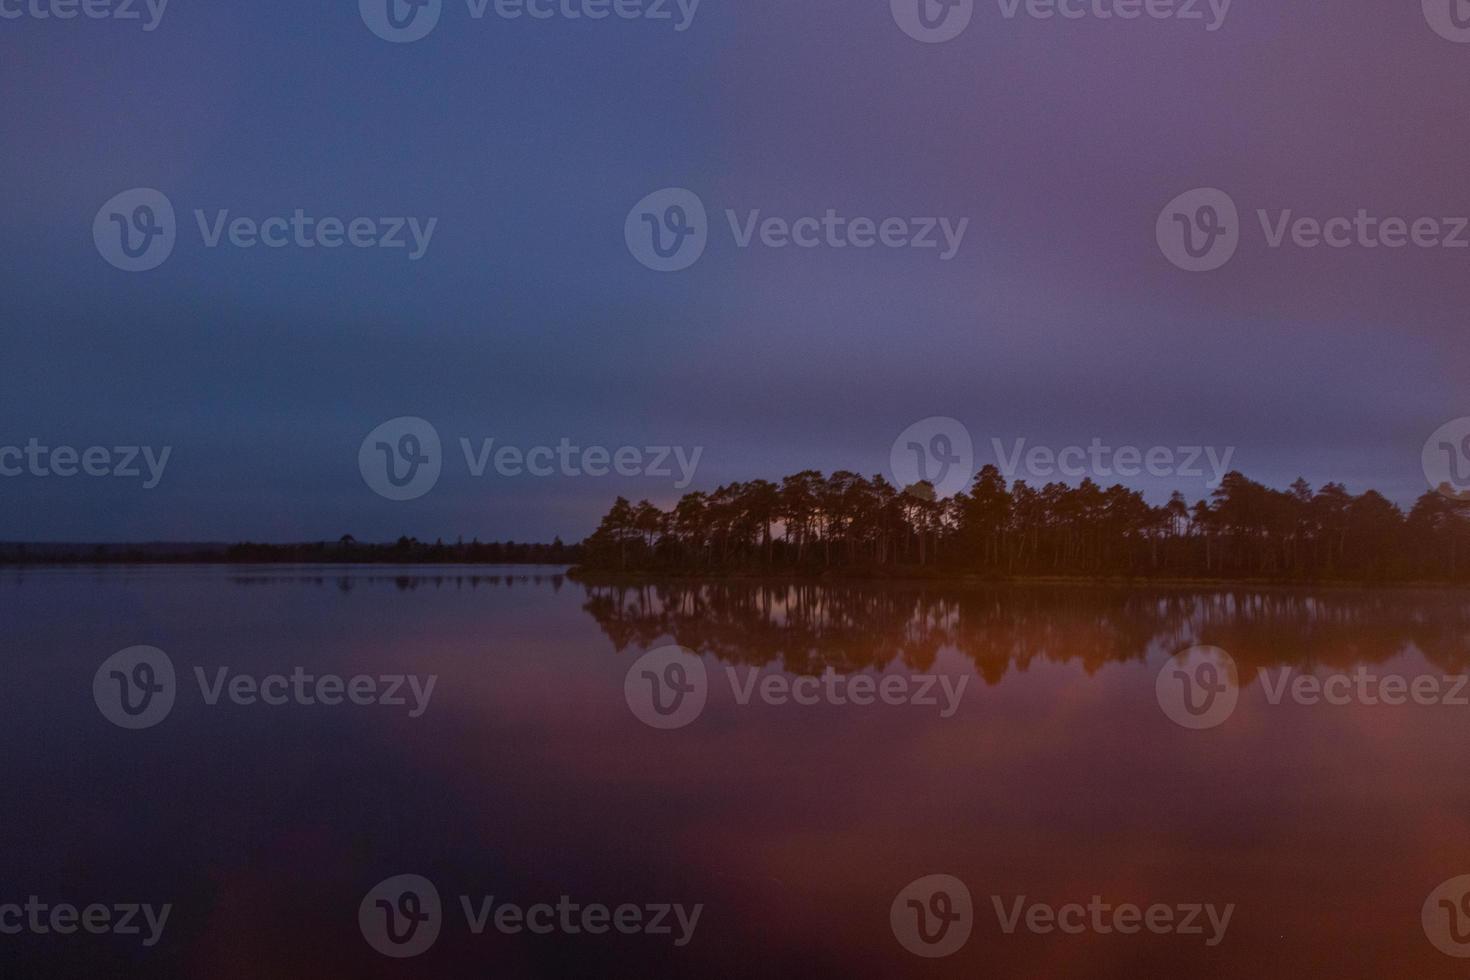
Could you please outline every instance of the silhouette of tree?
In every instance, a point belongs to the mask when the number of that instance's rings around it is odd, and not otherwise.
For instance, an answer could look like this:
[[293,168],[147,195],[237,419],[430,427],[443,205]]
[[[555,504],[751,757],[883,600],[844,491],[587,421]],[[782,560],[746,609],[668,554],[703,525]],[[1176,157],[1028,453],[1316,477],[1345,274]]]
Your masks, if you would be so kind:
[[585,569],[670,573],[819,573],[830,571],[874,575],[967,573],[981,576],[1182,577],[1284,581],[1459,581],[1470,577],[1470,503],[1425,493],[1408,516],[1375,490],[1354,496],[1339,482],[1314,490],[1301,478],[1283,492],[1230,472],[1207,498],[1191,504],[1176,491],[1162,507],[1151,506],[1139,492],[1118,484],[1105,488],[1087,478],[1075,487],[1056,481],[1036,489],[1019,480],[1008,489],[998,468],[986,465],[967,491],[942,500],[925,481],[899,490],[883,478],[805,470],[774,483],[766,480],[727,484],[709,493],[689,492],[667,513],[645,500],[635,507],[620,496],[586,544]]

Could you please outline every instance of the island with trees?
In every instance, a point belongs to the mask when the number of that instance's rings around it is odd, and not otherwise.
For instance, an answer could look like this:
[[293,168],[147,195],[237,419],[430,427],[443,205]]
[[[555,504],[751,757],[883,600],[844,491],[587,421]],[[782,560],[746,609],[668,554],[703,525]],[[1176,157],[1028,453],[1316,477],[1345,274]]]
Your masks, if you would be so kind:
[[881,476],[803,471],[779,481],[757,480],[686,494],[669,510],[619,497],[583,546],[584,559],[572,574],[587,579],[632,575],[683,576],[816,575],[880,578],[975,576],[991,579],[1056,578],[1382,583],[1399,582],[1461,583],[1470,580],[1470,502],[1445,492],[1426,492],[1407,512],[1373,489],[1355,495],[1336,482],[1315,490],[1300,478],[1286,490],[1273,489],[1231,471],[1207,499],[1190,504],[1178,491],[1162,506],[1151,505],[1138,490],[1083,481],[1078,487],[1054,481],[1036,489],[1020,479],[1009,487],[995,465],[983,467],[968,491],[941,500],[927,482],[900,489]]

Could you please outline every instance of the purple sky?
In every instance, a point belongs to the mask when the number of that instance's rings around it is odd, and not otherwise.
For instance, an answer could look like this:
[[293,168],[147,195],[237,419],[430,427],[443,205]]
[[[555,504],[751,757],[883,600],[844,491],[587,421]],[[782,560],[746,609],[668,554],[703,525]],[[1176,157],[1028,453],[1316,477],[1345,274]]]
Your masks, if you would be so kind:
[[[1256,209],[1302,216],[1470,216],[1461,176],[1470,148],[1463,108],[1470,47],[1437,36],[1417,3],[1285,4],[1235,0],[1219,31],[1199,21],[1006,18],[997,0],[978,1],[968,30],[947,43],[921,44],[900,30],[885,0],[703,0],[687,31],[659,21],[471,18],[464,0],[446,0],[438,27],[414,44],[375,38],[352,3],[224,5],[172,0],[155,31],[117,21],[0,19],[0,263],[0,446],[171,446],[163,478],[0,476],[0,539],[287,539],[337,537],[581,538],[615,495],[674,499],[670,477],[472,477],[458,444],[703,447],[693,488],[814,468],[886,472],[894,437],[921,418],[951,415],[973,434],[979,465],[993,460],[991,438],[1052,447],[1085,444],[1234,447],[1233,467],[1271,484],[1337,479],[1409,502],[1426,487],[1419,454],[1430,433],[1468,410],[1470,248],[1270,248]],[[297,207],[314,216],[438,218],[431,245],[418,262],[395,249],[206,248],[192,213],[288,217]],[[933,250],[737,247],[725,210],[794,219],[805,216],[968,218],[961,249],[947,262]],[[708,209],[709,247],[688,270],[659,274],[638,264],[624,241],[624,221],[640,198],[667,186],[692,189]],[[443,439],[443,473],[431,491],[407,503],[375,495],[358,470],[358,449],[370,430],[399,415],[427,418]],[[1240,209],[1240,247],[1213,272],[1181,272],[1159,251],[1154,222],[1172,197],[1201,186],[1224,189]],[[178,243],[151,272],[121,272],[99,256],[91,226],[104,201],[137,186],[162,190],[178,213]],[[1176,485],[1193,499],[1209,493],[1200,478],[1125,479],[1160,500]]]

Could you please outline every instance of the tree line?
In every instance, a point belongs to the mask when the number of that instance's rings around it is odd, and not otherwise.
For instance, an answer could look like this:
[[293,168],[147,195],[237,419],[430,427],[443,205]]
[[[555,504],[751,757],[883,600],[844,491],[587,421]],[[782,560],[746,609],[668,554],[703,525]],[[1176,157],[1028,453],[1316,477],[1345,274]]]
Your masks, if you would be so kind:
[[439,539],[432,543],[405,536],[388,543],[359,542],[351,534],[334,541],[275,544],[250,542],[230,544],[50,544],[0,543],[0,564],[13,565],[42,564],[270,564],[573,564],[583,559],[579,545],[565,545],[559,537],[549,544],[542,543],[458,541],[450,545]]
[[619,497],[584,546],[584,570],[686,574],[847,572],[852,574],[973,573],[992,577],[1049,576],[1378,581],[1461,581],[1470,578],[1470,504],[1435,492],[1424,493],[1408,513],[1373,489],[1356,496],[1338,482],[1314,490],[1301,478],[1285,490],[1273,489],[1232,471],[1208,497],[1191,504],[1177,490],[1163,506],[1151,505],[1140,492],[1118,485],[1105,488],[1086,478],[1078,487],[1054,481],[1036,489],[1020,479],[1008,488],[997,466],[986,465],[967,491],[940,499],[927,481],[901,490],[880,476],[806,470],[777,482],[754,480],[686,494],[669,510]]
[[578,561],[581,553],[577,545],[567,546],[558,537],[550,544],[536,543],[463,541],[447,544],[441,539],[431,543],[405,536],[392,543],[379,544],[358,542],[352,535],[345,535],[334,543],[321,542],[293,545],[277,545],[244,543],[231,546],[227,551],[225,560],[234,563],[279,562],[320,562],[418,564],[566,564]]

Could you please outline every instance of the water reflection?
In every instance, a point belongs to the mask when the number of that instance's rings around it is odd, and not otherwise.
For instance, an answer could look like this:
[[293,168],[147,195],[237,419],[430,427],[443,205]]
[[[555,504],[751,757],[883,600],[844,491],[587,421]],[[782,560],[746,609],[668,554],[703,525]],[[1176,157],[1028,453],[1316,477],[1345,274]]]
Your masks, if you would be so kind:
[[240,585],[333,585],[342,592],[350,592],[358,586],[389,582],[399,591],[412,591],[422,588],[447,589],[510,588],[517,586],[549,586],[559,593],[567,578],[563,573],[475,574],[436,573],[431,575],[415,574],[377,574],[354,571],[340,574],[304,574],[298,571],[237,574],[229,576],[229,582]]
[[[896,976],[1450,976],[1459,967],[1424,938],[1419,910],[1435,885],[1470,870],[1470,767],[1463,752],[1464,707],[1312,706],[1245,696],[1230,723],[1202,733],[1173,724],[1155,699],[1156,658],[1198,642],[1228,648],[1247,674],[1272,665],[1374,666],[1403,653],[1394,671],[1465,670],[1470,633],[1465,596],[1453,592],[691,583],[619,588],[569,583],[558,567],[192,567],[8,570],[0,578],[0,615],[14,681],[0,689],[0,781],[17,801],[0,826],[7,896],[176,904],[165,941],[150,949],[97,937],[0,937],[3,976],[843,976],[886,980]],[[697,939],[684,949],[608,936],[471,935],[461,923],[412,964],[381,957],[360,935],[355,913],[373,885],[403,872],[425,875],[457,910],[457,896],[705,904]],[[675,732],[650,729],[625,703],[625,675],[636,652],[674,641],[731,665],[815,673],[879,668],[979,672],[954,716],[906,706],[740,702],[718,685],[697,722]],[[990,900],[1027,901],[1207,902],[1238,907],[1226,941],[1211,949],[1187,937],[1003,933]],[[263,676],[300,666],[313,673],[440,676],[427,713],[347,707],[207,704],[194,669]],[[121,731],[98,711],[90,687],[104,657],[139,642],[167,650],[188,685],[167,721],[148,731]],[[968,882],[982,915],[966,948],[946,961],[920,962],[894,938],[887,910],[907,883],[940,872]]]
[[988,685],[1040,662],[1075,663],[1091,674],[1113,663],[1145,660],[1200,643],[1226,648],[1241,667],[1243,684],[1255,680],[1262,670],[1281,666],[1341,668],[1378,664],[1413,651],[1450,674],[1470,669],[1470,603],[1460,593],[1441,591],[1206,591],[1053,586],[953,588],[810,584],[667,583],[635,586],[587,586],[584,607],[617,649],[645,649],[668,638],[689,649],[745,666],[776,665],[798,674],[884,669],[896,663],[912,671],[930,671],[941,651],[950,647],[966,657]]

